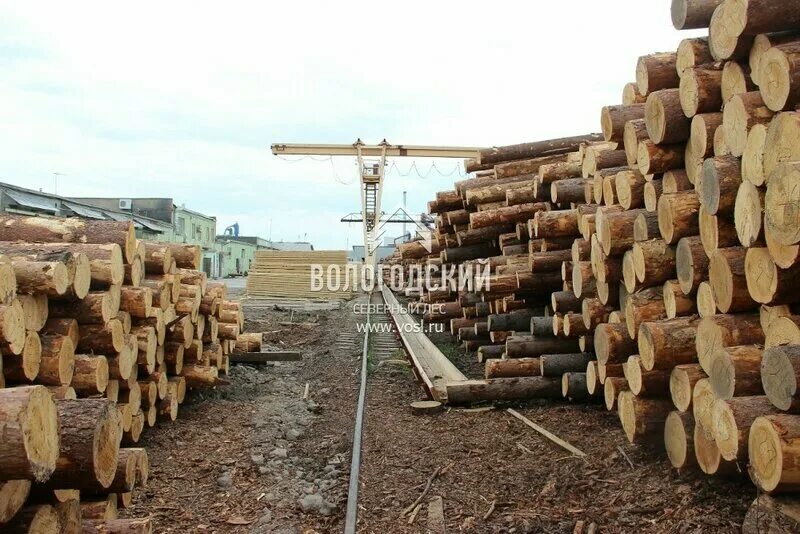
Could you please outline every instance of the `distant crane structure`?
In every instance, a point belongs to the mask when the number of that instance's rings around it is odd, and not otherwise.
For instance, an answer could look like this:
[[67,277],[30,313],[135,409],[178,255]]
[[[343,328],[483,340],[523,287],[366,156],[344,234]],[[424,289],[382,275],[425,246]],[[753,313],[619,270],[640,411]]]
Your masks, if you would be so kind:
[[234,237],[238,237],[239,235],[239,226],[238,222],[233,223],[235,224],[229,226],[225,228],[224,233],[224,235],[229,235]]
[[[476,158],[482,148],[470,147],[420,146],[414,145],[393,145],[384,140],[376,145],[367,145],[359,138],[353,144],[273,144],[271,148],[273,155],[338,156],[356,157],[360,180],[361,216],[360,220],[363,224],[363,234],[365,250],[365,264],[374,267],[376,263],[376,246],[375,231],[379,227],[381,215],[381,201],[387,157],[440,158]],[[358,219],[347,216],[350,221],[356,222]],[[391,222],[404,222],[399,220]]]

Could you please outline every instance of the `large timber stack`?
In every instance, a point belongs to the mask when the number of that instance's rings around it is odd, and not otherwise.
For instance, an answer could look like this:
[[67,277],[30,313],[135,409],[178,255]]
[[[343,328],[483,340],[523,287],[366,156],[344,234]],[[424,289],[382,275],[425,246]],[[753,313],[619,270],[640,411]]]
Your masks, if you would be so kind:
[[217,386],[228,371],[228,354],[246,344],[246,350],[260,350],[249,336],[241,336],[243,317],[239,302],[227,300],[225,284],[209,282],[199,270],[200,250],[197,246],[137,242],[132,223],[30,217],[0,216],[0,413],[3,429],[0,445],[0,530],[12,532],[151,532],[150,519],[117,519],[117,508],[130,505],[135,489],[147,481],[149,465],[146,450],[136,446],[144,428],[175,419],[188,390]]
[[[247,295],[254,297],[272,297],[329,299],[333,298],[350,299],[357,288],[359,282],[357,268],[348,269],[347,251],[257,251],[247,277]],[[311,282],[316,277],[321,277],[321,282],[317,285]]]
[[630,83],[624,84],[622,102],[601,108],[602,137],[586,136],[486,150],[465,165],[474,174],[428,204],[435,215],[438,250],[427,256],[414,244],[402,248],[400,262],[442,266],[487,261],[493,273],[488,291],[474,292],[442,289],[421,294],[422,303],[444,303],[434,320],[449,320],[452,332],[486,364],[486,383],[462,398],[568,397],[574,400],[603,400],[609,410],[616,410],[628,440],[661,442],[675,468],[695,467],[710,474],[748,472],[763,492],[800,491],[800,392],[800,214],[800,34],[800,0],[674,0],[672,12],[676,29],[709,28],[709,37],[682,40],[677,51],[641,56]]

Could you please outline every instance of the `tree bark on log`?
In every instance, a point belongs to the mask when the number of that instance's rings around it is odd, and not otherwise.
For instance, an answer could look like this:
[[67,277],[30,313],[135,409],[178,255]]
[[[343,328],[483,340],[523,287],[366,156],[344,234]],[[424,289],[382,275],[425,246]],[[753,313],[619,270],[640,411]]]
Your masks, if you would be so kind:
[[0,443],[0,477],[7,480],[27,479],[42,482],[48,479],[54,471],[59,452],[59,439],[58,435],[59,421],[56,405],[50,392],[43,386],[23,386],[0,390],[0,418],[4,427],[3,438]]
[[717,250],[711,259],[709,267],[709,281],[712,287],[717,307],[722,313],[732,313],[757,309],[757,304],[748,293],[746,278],[745,263],[746,249],[742,247],[730,247]]
[[789,415],[770,415],[756,418],[751,427],[748,441],[749,459],[752,480],[762,491],[778,493],[783,492],[794,492],[800,489],[800,478],[797,471],[800,460],[797,455],[800,442],[800,417]]
[[57,400],[60,428],[61,451],[54,473],[47,482],[47,487],[56,489],[71,488],[90,488],[99,485],[106,489],[113,480],[116,469],[122,431],[121,416],[113,403],[105,399]]
[[713,390],[717,397],[723,399],[729,399],[735,396],[762,395],[764,394],[760,373],[763,348],[756,345],[743,345],[732,347],[721,348],[712,356],[710,369],[708,373]]
[[664,432],[664,443],[668,458],[672,466],[677,469],[682,469],[696,465],[693,442],[694,428],[694,421],[691,413],[684,413],[677,411],[673,411],[666,417]]
[[481,150],[478,160],[479,164],[498,163],[513,160],[528,159],[547,155],[562,154],[575,151],[583,144],[602,140],[601,134],[589,134],[545,141],[525,143]]
[[767,397],[774,406],[783,411],[796,410],[800,407],[800,396],[797,391],[798,380],[800,380],[800,346],[796,345],[778,346],[768,348],[763,354],[761,374],[763,388]]
[[698,214],[700,206],[699,194],[695,191],[682,191],[677,193],[667,194],[662,194],[658,202],[658,226],[662,237],[668,244],[673,244],[683,237],[698,235],[699,229]]
[[562,353],[560,354],[544,354],[539,357],[540,371],[538,375],[548,377],[559,377],[563,374],[569,372],[581,372],[585,371],[588,363],[593,359],[591,354],[585,353]]
[[39,217],[28,217],[5,215],[0,218],[0,241],[19,241],[39,243],[84,243],[105,245],[112,243],[119,245],[123,251],[126,261],[133,261],[136,251],[136,240],[134,226],[131,221],[100,221],[75,218],[57,219],[46,219]]
[[747,461],[748,435],[752,423],[760,416],[778,413],[777,409],[773,407],[765,396],[747,396],[731,398],[726,400],[718,399],[715,403],[712,418],[714,426],[713,431],[713,437],[723,459],[730,461]]
[[671,369],[677,365],[693,363],[697,361],[696,338],[699,322],[697,318],[693,317],[683,317],[657,322],[645,322],[640,326],[637,338],[640,357],[642,366],[645,370],[662,369]]
[[528,338],[516,336],[510,337],[506,340],[506,354],[508,358],[539,357],[544,354],[576,353],[579,350],[577,338],[553,338],[540,337]]
[[731,156],[720,157],[707,159],[704,164],[700,192],[700,200],[706,210],[712,215],[726,215],[733,212],[739,187],[742,182],[741,164],[738,158]]
[[640,57],[637,63],[636,72],[636,80],[639,93],[643,95],[648,96],[652,93],[663,89],[674,88],[678,87],[680,81],[677,70],[677,53],[659,53]]
[[[684,113],[681,104],[680,89],[676,88],[658,90],[649,94],[646,104],[646,113],[645,118],[648,134],[653,143],[657,145],[683,143],[689,140],[691,121]],[[673,72],[677,82],[677,72]]]
[[628,332],[627,326],[623,323],[612,324],[608,323],[597,325],[594,335],[594,347],[598,362],[604,365],[625,362],[629,356],[637,353],[638,347],[636,341],[632,338]]
[[501,378],[486,380],[471,380],[449,383],[446,387],[448,402],[452,404],[466,404],[475,402],[486,401],[518,400],[535,398],[554,399],[561,399],[561,380],[559,379],[535,376],[533,377]]
[[703,28],[708,28],[713,14],[718,5],[722,3],[722,0],[672,0],[671,9],[671,15],[673,24],[676,29],[681,30]]
[[691,118],[700,113],[718,112],[722,107],[723,103],[722,94],[722,66],[711,64],[685,70],[681,77],[679,91],[680,102],[684,113],[687,117]]
[[676,365],[673,369],[670,376],[670,395],[674,405],[681,412],[685,412],[691,407],[692,401],[692,393],[697,382],[702,379],[706,379],[709,377],[698,363]]
[[749,131],[757,124],[768,124],[775,114],[767,108],[759,91],[753,91],[748,93],[733,96],[726,104],[723,113],[723,125],[726,145],[733,156],[739,157],[743,155],[746,145]]
[[613,141],[619,143],[623,142],[625,126],[627,122],[635,120],[643,119],[645,115],[644,104],[630,104],[632,105],[610,106],[603,107],[601,111],[601,125],[604,137],[606,141]]
[[498,378],[508,378],[530,376],[540,376],[540,364],[538,358],[519,358],[517,359],[489,359],[485,360],[485,376],[487,379]]
[[672,409],[671,403],[667,400],[635,397],[631,391],[624,391],[619,394],[618,401],[618,414],[624,431],[630,443],[651,439],[656,436],[663,435],[664,422]]

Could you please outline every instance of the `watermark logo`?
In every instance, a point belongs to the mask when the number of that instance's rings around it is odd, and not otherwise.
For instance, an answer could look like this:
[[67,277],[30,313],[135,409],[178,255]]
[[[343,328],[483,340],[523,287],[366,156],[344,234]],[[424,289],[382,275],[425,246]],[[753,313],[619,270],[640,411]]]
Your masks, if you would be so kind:
[[429,254],[433,248],[433,235],[431,229],[423,223],[420,216],[411,214],[406,209],[401,206],[390,212],[383,213],[378,223],[368,237],[368,241],[367,246],[370,254],[374,254],[380,246],[387,231],[388,224],[400,221],[404,221],[414,226],[415,237],[419,237],[420,243]]
[[403,290],[413,290],[417,292],[443,291],[448,292],[488,292],[490,288],[491,269],[488,261],[480,260],[474,263],[441,266],[435,265],[413,265],[405,267],[399,264],[379,264],[375,266],[351,263],[346,266],[334,265],[311,264],[310,289],[314,292],[324,291],[333,292],[356,290],[370,291],[385,286],[396,292]]

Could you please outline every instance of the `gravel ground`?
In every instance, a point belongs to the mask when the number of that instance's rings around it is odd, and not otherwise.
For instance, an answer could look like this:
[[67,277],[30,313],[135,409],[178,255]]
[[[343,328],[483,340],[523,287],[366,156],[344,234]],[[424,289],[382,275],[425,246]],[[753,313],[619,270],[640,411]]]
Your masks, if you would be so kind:
[[[585,533],[593,522],[600,532],[736,532],[756,491],[745,479],[708,478],[691,472],[677,473],[656,448],[628,445],[615,415],[598,405],[534,402],[514,405],[520,412],[587,453],[587,459],[576,459],[499,408],[488,410],[448,410],[436,416],[412,416],[407,404],[424,397],[407,367],[392,364],[374,367],[369,378],[360,497],[359,530],[366,533],[428,532],[428,499],[441,496],[448,532],[571,532],[582,523]],[[282,325],[291,315],[288,311],[250,308],[246,313],[249,331],[263,331],[271,348],[303,351],[305,361],[264,367],[233,366],[230,386],[191,397],[181,408],[178,421],[147,431],[143,440],[149,451],[153,470],[148,487],[137,493],[131,516],[153,515],[157,532],[242,532],[273,533],[342,532],[361,347],[343,351],[333,350],[341,332],[355,332],[355,318],[345,310],[293,314],[294,321],[317,323],[316,327]],[[451,343],[447,335],[433,339],[469,376],[479,377],[482,368]],[[415,513],[402,513],[421,496],[429,478],[432,484]],[[302,399],[306,382],[309,386],[309,400]]]

